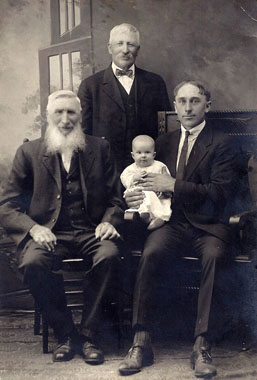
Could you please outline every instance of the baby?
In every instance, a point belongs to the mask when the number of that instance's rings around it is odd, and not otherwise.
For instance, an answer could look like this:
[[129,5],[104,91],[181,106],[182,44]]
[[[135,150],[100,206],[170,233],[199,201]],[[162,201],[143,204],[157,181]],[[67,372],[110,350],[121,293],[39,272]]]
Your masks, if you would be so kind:
[[[122,184],[126,189],[125,193],[136,188],[140,188],[140,180],[147,176],[147,173],[166,173],[170,175],[169,171],[166,165],[159,161],[154,160],[156,154],[154,141],[149,135],[139,135],[132,140],[132,150],[131,154],[135,162],[124,169],[120,176]],[[148,229],[151,230],[158,228],[164,224],[164,222],[169,220],[171,215],[171,199],[166,197],[160,192],[157,193],[153,191],[144,191],[145,197],[142,204],[140,205],[138,209],[127,209],[124,213],[138,212],[143,220],[148,223]]]

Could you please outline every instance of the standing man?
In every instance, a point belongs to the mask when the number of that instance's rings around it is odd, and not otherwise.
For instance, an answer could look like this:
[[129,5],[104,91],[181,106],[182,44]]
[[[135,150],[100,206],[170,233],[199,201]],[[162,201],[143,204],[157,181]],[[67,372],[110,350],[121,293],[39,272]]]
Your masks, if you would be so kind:
[[50,94],[47,107],[48,123],[45,137],[26,143],[19,147],[15,156],[8,184],[1,201],[0,214],[0,222],[17,244],[19,253],[19,266],[24,274],[24,278],[38,304],[47,309],[49,322],[59,343],[53,352],[53,361],[67,361],[74,357],[77,334],[70,311],[67,307],[64,291],[62,277],[52,272],[61,268],[62,259],[82,257],[86,266],[84,306],[80,330],[84,360],[90,364],[101,364],[104,359],[102,351],[97,347],[94,340],[97,329],[101,304],[115,264],[118,260],[119,252],[117,244],[120,236],[117,229],[123,218],[123,206],[119,192],[118,178],[110,152],[110,147],[108,141],[83,134],[81,126],[81,112],[80,101],[73,92],[62,90]]
[[112,58],[112,64],[105,70],[101,71],[90,77],[82,81],[78,93],[82,107],[82,124],[84,131],[88,134],[106,138],[110,143],[118,164],[118,168],[120,172],[127,166],[132,163],[131,152],[131,144],[134,137],[140,134],[146,134],[155,139],[158,133],[158,111],[170,110],[171,108],[165,84],[162,78],[158,75],[141,69],[135,66],[136,57],[140,48],[140,38],[138,30],[133,26],[129,24],[116,25],[111,31],[108,46],[108,50]]
[[[150,340],[149,325],[151,305],[154,292],[158,286],[158,275],[166,273],[168,269],[173,267],[175,258],[182,256],[185,249],[193,250],[200,260],[202,268],[202,272],[198,300],[198,308],[195,329],[195,342],[191,359],[191,363],[197,377],[207,377],[216,375],[216,368],[212,365],[211,350],[211,333],[209,324],[214,284],[217,269],[220,263],[229,253],[230,237],[228,219],[224,214],[225,207],[232,193],[234,174],[232,165],[234,154],[227,136],[220,131],[212,129],[205,119],[205,115],[211,108],[210,93],[203,84],[197,81],[190,80],[180,83],[174,90],[175,100],[174,105],[181,124],[180,129],[161,136],[156,143],[157,158],[167,165],[171,175],[149,173],[140,183],[144,190],[165,192],[169,191],[173,192],[172,201],[172,214],[170,220],[162,227],[148,234],[139,266],[135,285],[133,305],[133,320],[134,342],[126,357],[120,365],[119,371],[122,376],[137,372],[145,365],[153,362],[153,353]],[[134,208],[142,202],[142,194],[138,191],[126,198],[128,206]]]

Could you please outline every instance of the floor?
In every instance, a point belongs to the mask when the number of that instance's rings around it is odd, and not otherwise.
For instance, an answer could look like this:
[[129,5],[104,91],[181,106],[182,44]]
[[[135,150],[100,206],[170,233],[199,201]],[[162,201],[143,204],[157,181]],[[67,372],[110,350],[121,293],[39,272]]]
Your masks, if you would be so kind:
[[[76,355],[72,361],[64,363],[53,363],[51,354],[42,354],[41,336],[33,336],[33,314],[29,312],[13,312],[1,311],[0,316],[0,380],[75,380],[79,379],[96,380],[112,380],[121,379],[118,373],[118,366],[124,355],[129,345],[129,340],[125,341],[124,348],[119,348],[117,337],[112,329],[105,332],[105,339],[102,343],[102,347],[105,353],[105,361],[103,365],[97,366],[92,366],[85,364],[81,356]],[[158,339],[154,342],[155,362],[152,366],[144,368],[141,372],[129,377],[137,380],[183,380],[196,379],[190,367],[189,362],[192,346],[192,342],[185,338],[177,339]],[[240,339],[233,333],[231,337],[225,338],[213,347],[213,359],[218,371],[216,380],[226,379],[233,380],[257,380],[257,347],[253,343],[247,351],[241,351]],[[50,352],[54,344],[54,339],[50,335]]]

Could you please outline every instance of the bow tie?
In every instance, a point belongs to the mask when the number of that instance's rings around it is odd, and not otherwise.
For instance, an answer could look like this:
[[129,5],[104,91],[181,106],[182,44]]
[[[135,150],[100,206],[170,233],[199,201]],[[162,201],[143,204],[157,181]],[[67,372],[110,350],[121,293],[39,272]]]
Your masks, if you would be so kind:
[[127,76],[131,78],[132,78],[133,74],[133,70],[130,69],[126,71],[127,70],[124,70],[116,69],[116,76],[118,77],[123,76]]

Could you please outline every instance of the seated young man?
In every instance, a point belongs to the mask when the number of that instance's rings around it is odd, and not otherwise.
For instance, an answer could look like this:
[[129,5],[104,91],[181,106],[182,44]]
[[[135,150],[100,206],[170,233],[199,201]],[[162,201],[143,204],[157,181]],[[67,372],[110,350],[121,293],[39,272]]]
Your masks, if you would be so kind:
[[229,255],[230,233],[228,222],[224,213],[224,209],[233,192],[234,180],[235,175],[233,165],[235,153],[228,136],[220,131],[212,128],[205,119],[205,115],[210,109],[211,104],[209,91],[201,82],[191,80],[180,83],[174,90],[175,99],[174,103],[177,115],[181,123],[181,128],[161,136],[156,141],[156,158],[167,165],[171,175],[165,174],[149,173],[139,182],[142,188],[126,195],[127,204],[131,208],[138,208],[143,201],[144,195],[143,191],[172,192],[172,216],[164,225],[148,234],[144,246],[137,273],[134,292],[133,309],[133,329],[134,337],[132,346],[124,360],[120,363],[119,370],[120,375],[128,375],[140,371],[143,366],[153,362],[153,352],[151,343],[149,323],[152,311],[152,300],[158,285],[158,275],[167,273],[173,266],[175,259],[182,254],[185,244],[189,245],[200,259],[202,270],[198,301],[197,318],[195,326],[195,341],[191,358],[191,363],[197,377],[208,377],[216,375],[216,367],[212,364],[211,349],[211,339],[213,335],[209,324],[210,318],[214,283],[220,263]]

